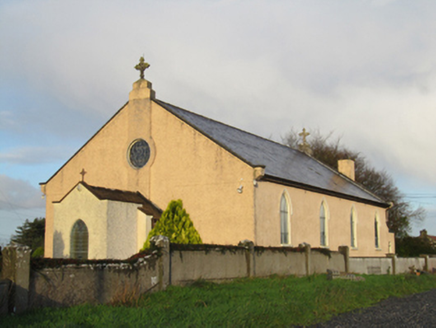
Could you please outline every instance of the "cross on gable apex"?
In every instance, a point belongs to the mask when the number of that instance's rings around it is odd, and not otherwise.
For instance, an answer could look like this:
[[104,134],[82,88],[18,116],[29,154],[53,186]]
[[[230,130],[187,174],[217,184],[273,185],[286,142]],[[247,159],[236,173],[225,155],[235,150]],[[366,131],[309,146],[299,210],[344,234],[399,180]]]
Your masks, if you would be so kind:
[[140,63],[135,66],[135,69],[140,71],[140,79],[144,79],[144,71],[151,66],[150,65],[150,64],[145,62],[143,55],[140,59]]
[[79,174],[82,175],[82,182],[84,182],[84,177],[86,173],[87,175],[87,173],[83,167],[82,170]]

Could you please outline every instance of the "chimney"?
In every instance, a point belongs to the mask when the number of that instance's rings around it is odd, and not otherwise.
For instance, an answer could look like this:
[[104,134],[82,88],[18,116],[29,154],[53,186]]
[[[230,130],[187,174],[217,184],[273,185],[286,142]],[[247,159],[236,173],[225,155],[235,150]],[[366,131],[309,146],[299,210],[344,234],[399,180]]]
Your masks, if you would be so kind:
[[349,159],[345,159],[341,160],[338,160],[338,172],[346,176],[350,179],[354,181],[355,181],[355,164],[353,160]]
[[420,231],[420,237],[422,238],[426,238],[427,236],[427,231],[424,229]]

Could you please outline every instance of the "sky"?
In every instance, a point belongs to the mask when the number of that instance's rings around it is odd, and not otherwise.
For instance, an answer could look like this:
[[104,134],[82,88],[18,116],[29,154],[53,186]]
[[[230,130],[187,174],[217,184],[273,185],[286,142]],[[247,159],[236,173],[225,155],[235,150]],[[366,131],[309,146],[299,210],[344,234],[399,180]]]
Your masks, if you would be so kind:
[[422,206],[426,211],[425,221],[412,225],[412,236],[424,229],[436,236],[436,124],[436,1],[359,0],[351,1],[342,0],[196,1],[167,0],[163,1],[84,1],[2,0],[0,4],[0,245],[5,245],[16,228],[27,220],[45,216],[45,203],[38,183],[47,181],[128,99],[128,95],[139,74],[134,68],[143,54],[150,66],[145,77],[152,83],[158,99],[278,142],[291,130],[298,131],[304,128],[341,139],[343,145],[364,155],[370,164],[378,170],[386,170],[413,207]]

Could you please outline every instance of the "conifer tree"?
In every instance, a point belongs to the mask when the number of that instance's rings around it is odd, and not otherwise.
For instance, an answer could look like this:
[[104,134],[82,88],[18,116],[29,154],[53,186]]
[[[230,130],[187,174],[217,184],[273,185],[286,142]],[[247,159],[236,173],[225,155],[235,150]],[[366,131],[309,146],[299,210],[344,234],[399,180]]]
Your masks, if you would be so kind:
[[182,199],[171,201],[159,220],[149,234],[142,250],[148,249],[150,246],[150,241],[151,237],[161,235],[168,237],[171,243],[184,244],[201,244],[202,242],[201,238],[198,232],[195,228],[189,216],[189,215],[183,207]]
[[44,254],[44,247],[45,225],[45,218],[36,218],[32,221],[27,219],[22,226],[18,226],[16,230],[15,229],[15,234],[11,236],[11,243],[28,246],[32,249],[32,257],[42,257]]
[[44,247],[45,223],[45,218],[36,218],[32,221],[27,219],[22,226],[18,226],[16,230],[15,229],[15,234],[11,238],[11,242],[14,243],[27,246],[34,250],[39,247]]

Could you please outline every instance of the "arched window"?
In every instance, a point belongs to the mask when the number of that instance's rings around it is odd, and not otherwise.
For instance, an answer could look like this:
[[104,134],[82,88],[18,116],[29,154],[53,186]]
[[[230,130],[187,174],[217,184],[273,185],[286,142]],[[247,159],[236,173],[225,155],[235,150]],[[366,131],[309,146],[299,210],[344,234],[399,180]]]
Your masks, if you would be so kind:
[[286,197],[284,193],[283,193],[281,198],[280,207],[280,212],[281,234],[281,244],[290,244],[290,234],[289,205]]
[[374,220],[374,228],[375,244],[375,248],[380,248],[380,243],[379,226],[379,221],[377,215],[376,216]]
[[326,206],[324,202],[322,202],[320,210],[320,245],[323,246],[327,246],[328,243],[327,238],[327,213]]
[[88,230],[85,223],[79,219],[74,224],[71,232],[70,247],[70,257],[76,259],[88,259]]
[[356,220],[356,216],[354,208],[352,208],[350,216],[350,225],[351,243],[351,247],[356,248],[357,246],[357,241]]

